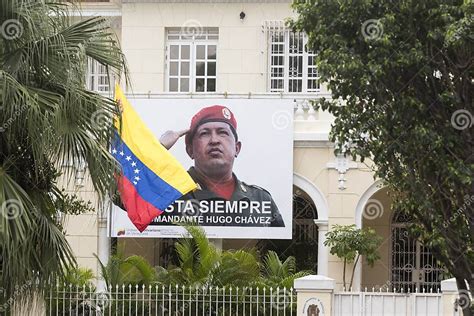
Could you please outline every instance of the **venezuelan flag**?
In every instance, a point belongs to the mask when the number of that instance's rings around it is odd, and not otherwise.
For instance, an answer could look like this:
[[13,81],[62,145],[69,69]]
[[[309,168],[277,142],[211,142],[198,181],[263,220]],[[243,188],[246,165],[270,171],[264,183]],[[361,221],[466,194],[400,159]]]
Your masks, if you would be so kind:
[[171,204],[183,195],[195,189],[196,184],[182,166],[161,144],[140,118],[128,101],[118,85],[115,88],[115,99],[121,107],[122,111],[121,122],[117,118],[114,123],[116,130],[116,134],[110,150],[122,167],[122,174],[118,176],[118,187],[123,205],[126,209],[130,219],[140,232],[144,231],[154,218],[158,216]]

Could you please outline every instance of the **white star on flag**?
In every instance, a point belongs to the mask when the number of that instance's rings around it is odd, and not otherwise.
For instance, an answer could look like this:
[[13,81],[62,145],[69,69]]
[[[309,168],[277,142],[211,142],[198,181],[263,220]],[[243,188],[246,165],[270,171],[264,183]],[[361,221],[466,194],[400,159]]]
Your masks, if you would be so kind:
[[141,179],[139,178],[141,177],[137,176],[133,178],[138,181]]
[[119,154],[122,156],[124,156],[124,152],[122,150]]
[[118,153],[117,152],[117,151],[114,147],[112,150],[113,155],[114,154]]
[[135,169],[134,172],[135,173],[137,174],[141,171],[139,169]]
[[137,185],[137,181],[133,181],[134,184]]
[[132,167],[135,167],[137,165],[136,162],[133,161],[131,164]]
[[128,161],[132,160],[131,159],[131,156],[127,156],[126,159]]

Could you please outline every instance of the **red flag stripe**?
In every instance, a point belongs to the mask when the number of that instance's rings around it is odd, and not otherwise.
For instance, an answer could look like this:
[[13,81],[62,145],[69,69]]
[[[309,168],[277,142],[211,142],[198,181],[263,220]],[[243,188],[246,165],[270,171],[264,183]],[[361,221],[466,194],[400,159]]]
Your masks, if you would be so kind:
[[163,213],[163,211],[157,208],[150,203],[144,200],[138,193],[135,187],[126,177],[122,175],[118,180],[118,187],[123,205],[127,211],[128,216],[132,222],[137,228],[141,232],[143,232],[152,220],[156,217]]

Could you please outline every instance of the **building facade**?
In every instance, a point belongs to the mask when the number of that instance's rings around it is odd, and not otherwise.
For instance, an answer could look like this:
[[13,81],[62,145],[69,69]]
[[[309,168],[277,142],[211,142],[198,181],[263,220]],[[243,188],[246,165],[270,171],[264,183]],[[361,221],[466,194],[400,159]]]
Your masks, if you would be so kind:
[[[334,155],[334,146],[329,140],[330,125],[333,119],[329,113],[314,110],[308,101],[323,97],[330,98],[330,92],[319,81],[317,69],[313,64],[314,56],[305,46],[307,39],[305,34],[293,32],[285,27],[285,20],[294,16],[290,1],[249,1],[205,0],[183,1],[161,0],[124,0],[118,1],[83,2],[80,16],[105,16],[117,35],[128,62],[132,86],[126,93],[132,104],[134,98],[148,98],[163,102],[171,98],[241,99],[256,98],[285,100],[294,106],[293,186],[294,190],[294,238],[289,247],[294,247],[299,242],[312,242],[316,255],[314,269],[317,273],[337,280],[339,287],[342,283],[342,261],[330,254],[328,248],[324,246],[325,234],[332,225],[355,224],[359,227],[372,227],[385,239],[380,249],[381,258],[372,268],[360,261],[355,269],[354,288],[393,286],[409,288],[438,284],[440,270],[431,254],[419,243],[407,237],[405,226],[410,219],[391,209],[390,194],[380,181],[375,180],[370,166]],[[97,273],[98,265],[93,253],[106,260],[111,242],[106,236],[107,228],[106,215],[100,212],[65,218],[68,238],[81,266],[91,267]],[[124,253],[142,255],[155,265],[166,264],[172,240],[145,238],[119,238],[115,246]],[[90,62],[88,84],[91,89],[109,94],[111,86],[105,70],[100,64]],[[82,194],[86,200],[95,198],[83,167],[71,166],[76,169],[76,182],[68,184],[68,190]],[[256,246],[256,240],[231,239],[215,241],[224,249]]]

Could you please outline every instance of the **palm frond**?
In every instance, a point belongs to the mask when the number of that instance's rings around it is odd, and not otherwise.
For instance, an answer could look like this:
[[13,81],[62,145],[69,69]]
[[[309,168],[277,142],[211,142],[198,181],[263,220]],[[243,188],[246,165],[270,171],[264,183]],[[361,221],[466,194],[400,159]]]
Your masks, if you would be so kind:
[[[96,17],[73,21],[69,15],[69,6],[59,0],[53,0],[48,2],[32,0],[5,0],[0,2],[0,25],[8,20],[17,23],[17,34],[0,37],[0,125],[0,206],[15,203],[22,210],[22,215],[13,218],[2,216],[0,229],[1,273],[2,284],[8,284],[5,295],[9,297],[16,285],[21,286],[34,276],[41,285],[58,274],[64,274],[64,266],[75,266],[73,254],[55,217],[57,200],[62,198],[57,183],[62,165],[85,161],[93,184],[100,198],[105,198],[114,187],[113,175],[117,168],[116,162],[108,152],[108,146],[113,136],[112,117],[120,114],[113,100],[85,89],[85,84],[87,60],[91,58],[106,66],[109,75],[119,79],[123,73],[128,80],[128,73],[126,63],[115,36],[102,18]],[[118,282],[118,259],[108,267],[102,267],[107,279]],[[94,118],[98,115],[105,115],[107,124],[102,125]],[[74,175],[65,172],[66,181]],[[151,275],[143,269],[147,279]]]

